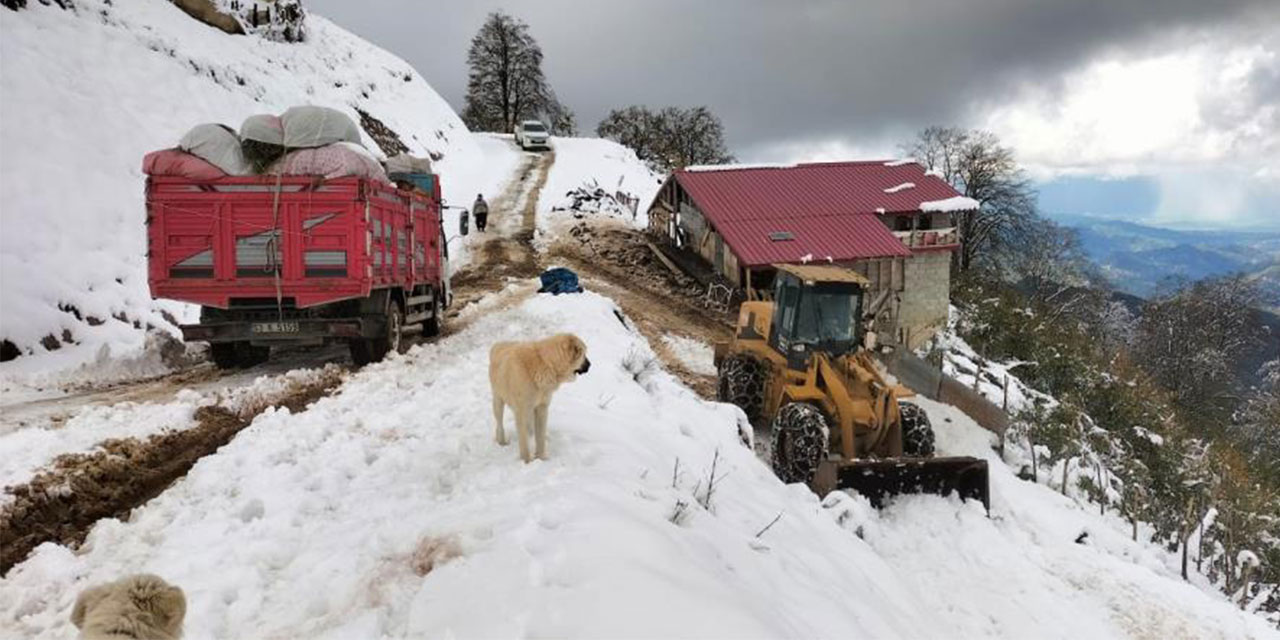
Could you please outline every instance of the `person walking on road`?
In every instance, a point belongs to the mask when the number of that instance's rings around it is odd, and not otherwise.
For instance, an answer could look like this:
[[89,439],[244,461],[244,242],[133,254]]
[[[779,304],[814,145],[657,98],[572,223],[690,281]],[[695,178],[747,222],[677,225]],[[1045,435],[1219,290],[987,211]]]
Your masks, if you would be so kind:
[[475,218],[476,226],[478,231],[484,232],[487,225],[487,219],[489,211],[489,207],[481,194],[478,194],[476,199],[473,204],[472,211]]

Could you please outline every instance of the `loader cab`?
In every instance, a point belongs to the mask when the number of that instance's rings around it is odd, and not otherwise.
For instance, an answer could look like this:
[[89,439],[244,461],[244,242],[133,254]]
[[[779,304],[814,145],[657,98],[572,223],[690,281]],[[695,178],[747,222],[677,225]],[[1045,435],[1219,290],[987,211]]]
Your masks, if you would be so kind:
[[822,352],[832,356],[839,356],[856,349],[861,339],[861,316],[864,285],[856,280],[859,274],[835,267],[805,267],[789,266],[779,268],[774,287],[774,313],[770,327],[769,341],[771,346],[786,357],[789,367],[796,369],[806,368],[810,353]]

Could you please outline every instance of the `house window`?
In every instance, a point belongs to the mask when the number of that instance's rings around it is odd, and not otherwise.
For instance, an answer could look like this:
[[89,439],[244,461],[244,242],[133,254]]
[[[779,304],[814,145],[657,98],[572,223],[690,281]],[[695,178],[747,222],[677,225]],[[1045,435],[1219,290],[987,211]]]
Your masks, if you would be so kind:
[[794,233],[787,231],[769,232],[769,239],[774,242],[795,240]]
[[895,224],[894,230],[899,231],[907,231],[911,230],[911,218],[908,216],[895,216],[894,220]]
[[932,215],[926,213],[919,216],[919,221],[918,230],[928,230],[932,228]]

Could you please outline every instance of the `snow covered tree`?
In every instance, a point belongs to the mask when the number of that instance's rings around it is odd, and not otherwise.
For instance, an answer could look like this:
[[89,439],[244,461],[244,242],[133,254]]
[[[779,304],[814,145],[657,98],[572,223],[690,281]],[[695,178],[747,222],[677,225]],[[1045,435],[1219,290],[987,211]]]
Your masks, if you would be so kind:
[[918,133],[916,139],[903,145],[903,152],[919,161],[928,170],[936,173],[963,194],[978,201],[980,206],[979,210],[952,214],[962,243],[956,254],[956,266],[959,271],[966,271],[987,252],[1008,242],[1018,233],[1034,233],[1036,229],[1032,222],[1036,206],[1036,194],[1016,162],[1011,148],[1002,145],[997,137],[989,132],[948,127],[931,126]]
[[490,14],[471,42],[467,57],[468,85],[462,117],[469,128],[475,131],[494,131],[510,133],[520,120],[537,117],[549,119],[554,130],[557,118],[568,112],[558,101],[549,86],[542,69],[543,54],[539,45],[530,34],[526,23],[499,10]]
[[1242,275],[1198,281],[1148,303],[1143,310],[1135,342],[1136,359],[1170,392],[1179,407],[1207,425],[1225,426],[1243,394],[1234,370],[1234,363],[1258,343],[1258,329],[1251,316],[1258,305],[1258,293],[1255,284]]
[[597,135],[616,141],[635,150],[638,157],[656,171],[666,173],[691,165],[733,162],[723,140],[723,126],[719,119],[705,106],[691,108],[667,107],[655,112],[644,106],[631,106],[610,111],[597,127]]
[[1232,433],[1233,438],[1247,454],[1255,474],[1273,486],[1280,486],[1280,358],[1265,364],[1258,373],[1262,382],[1248,395]]

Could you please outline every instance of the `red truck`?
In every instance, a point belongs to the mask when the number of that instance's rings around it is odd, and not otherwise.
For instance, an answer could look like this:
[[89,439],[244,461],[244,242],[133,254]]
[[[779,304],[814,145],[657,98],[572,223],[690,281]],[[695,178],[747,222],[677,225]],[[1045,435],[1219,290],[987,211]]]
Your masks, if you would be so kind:
[[438,180],[431,176],[424,192],[401,189],[373,180],[353,176],[326,180],[307,176],[230,177],[202,180],[169,176],[150,176],[146,188],[150,287],[152,296],[201,305],[200,323],[180,326],[185,340],[209,342],[213,361],[222,369],[265,362],[273,345],[313,345],[345,340],[358,367],[407,347],[405,336],[416,333],[433,336],[439,333],[450,298],[447,274],[447,250]]

